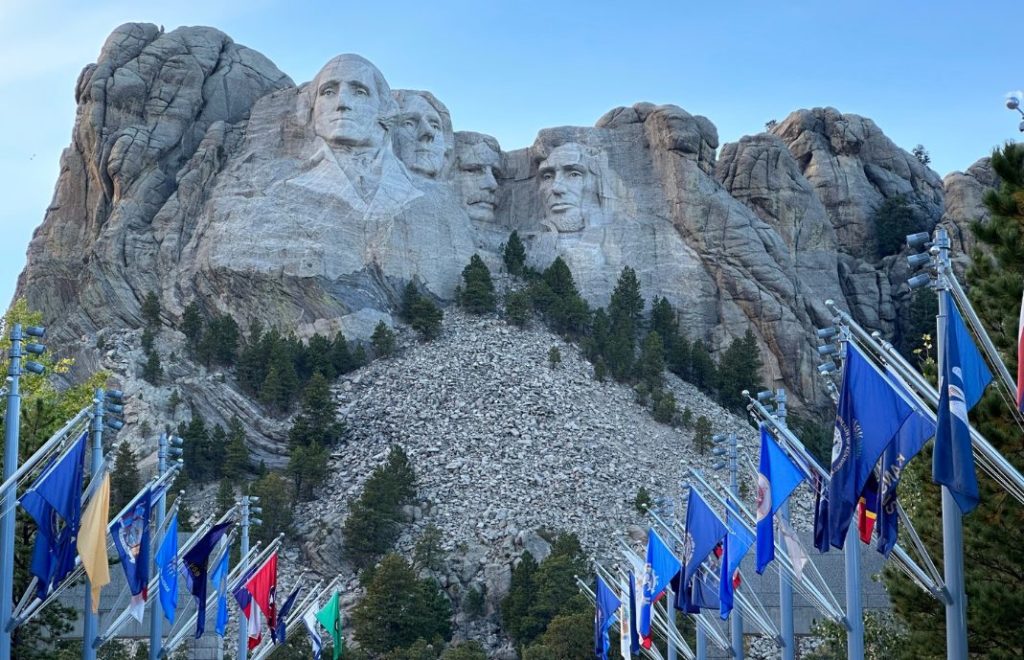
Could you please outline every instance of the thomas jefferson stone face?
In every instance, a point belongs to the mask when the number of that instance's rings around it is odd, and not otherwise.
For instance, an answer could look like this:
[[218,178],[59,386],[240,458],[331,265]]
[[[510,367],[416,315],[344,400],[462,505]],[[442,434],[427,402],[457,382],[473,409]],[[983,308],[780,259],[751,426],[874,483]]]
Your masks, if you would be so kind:
[[496,179],[500,162],[500,154],[484,142],[480,141],[472,144],[456,145],[456,173],[454,179],[459,196],[470,218],[475,221],[486,222],[493,222],[497,198],[496,194],[497,186]]
[[436,109],[422,96],[414,94],[408,96],[403,103],[395,137],[395,147],[397,156],[410,170],[429,178],[435,178],[443,167],[447,147],[442,118]]
[[383,103],[376,78],[379,74],[371,64],[354,58],[349,59],[342,56],[331,61],[318,74],[314,82],[313,122],[315,133],[333,147],[381,147],[386,132],[380,120]]
[[595,178],[585,163],[582,149],[576,144],[566,144],[554,149],[540,165],[538,171],[539,188],[545,211],[545,222],[560,232],[572,232],[582,230],[586,221],[584,207],[595,193]]

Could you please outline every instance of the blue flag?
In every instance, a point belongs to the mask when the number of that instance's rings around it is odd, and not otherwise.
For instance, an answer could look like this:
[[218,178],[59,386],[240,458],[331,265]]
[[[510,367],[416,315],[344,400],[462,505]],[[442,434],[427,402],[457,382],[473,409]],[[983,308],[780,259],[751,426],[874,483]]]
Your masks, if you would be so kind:
[[727,533],[721,565],[721,570],[719,587],[720,615],[723,620],[728,618],[734,604],[734,590],[739,582],[739,567],[743,558],[754,543],[754,537],[745,527],[737,515],[731,510],[727,510],[726,519]]
[[218,596],[217,603],[217,616],[215,629],[217,636],[224,637],[228,618],[227,593],[227,577],[229,570],[230,550],[230,546],[227,546],[221,559],[212,573],[210,577],[211,581],[216,587]]
[[216,545],[233,524],[233,520],[213,526],[182,558],[184,568],[191,580],[190,590],[197,602],[197,625],[195,638],[200,638],[205,630],[208,566],[209,558]]
[[277,613],[277,619],[276,626],[271,631],[272,640],[274,644],[279,645],[286,643],[287,632],[285,620],[293,606],[302,588],[300,585],[297,585],[288,597],[283,605]]
[[594,649],[596,657],[607,660],[610,646],[608,631],[616,617],[616,612],[622,603],[599,574],[596,579],[595,597],[596,595],[594,633]]
[[978,485],[974,465],[968,413],[980,399],[985,389],[992,379],[992,375],[972,339],[949,293],[943,292],[947,300],[947,311],[944,352],[939,382],[939,399],[933,459],[933,482],[947,487],[963,513],[969,513],[977,506],[979,498]]
[[706,558],[726,535],[728,530],[695,489],[691,489],[687,506],[684,556],[685,566],[675,608],[691,613],[699,612],[699,607],[693,598],[692,579]]
[[156,559],[157,569],[159,573],[159,596],[161,605],[165,615],[171,625],[174,624],[178,598],[178,575],[177,571],[178,557],[178,520],[176,512],[169,522],[163,539],[157,552]]
[[641,643],[644,648],[650,648],[653,638],[651,626],[653,604],[661,596],[672,580],[681,569],[681,563],[660,538],[653,529],[649,529],[646,562],[641,580],[640,590],[642,599],[639,614],[639,628],[638,633],[641,639]]
[[833,547],[842,548],[857,502],[870,475],[886,447],[891,443],[908,417],[914,412],[913,408],[852,342],[847,342],[843,379],[838,401],[832,451],[831,476],[828,491],[828,521],[829,541]]
[[822,553],[828,552],[831,547],[830,540],[830,532],[828,522],[828,485],[819,476],[815,474],[815,499],[813,517],[814,546]]
[[[896,489],[905,466],[935,433],[935,424],[918,409],[902,425],[895,439],[886,449],[882,457],[882,469],[879,490],[879,514],[877,522],[879,537],[876,547],[879,552],[887,557],[897,542],[899,523]],[[891,373],[886,374],[895,387],[907,394],[906,388],[900,380]]]
[[151,490],[146,488],[127,512],[110,525],[110,534],[120,558],[132,598],[130,608],[131,613],[141,624],[143,620],[145,604],[148,596],[150,554],[150,536]]
[[38,529],[34,546],[30,571],[38,579],[37,596],[43,598],[73,570],[77,553],[76,539],[81,519],[81,501],[84,477],[84,461],[87,433],[83,432],[63,454],[48,465],[20,500],[21,505],[36,522]]
[[774,547],[774,515],[805,477],[801,471],[778,445],[768,432],[766,425],[761,424],[761,444],[757,491],[756,560],[756,572],[762,574],[769,563],[775,558]]

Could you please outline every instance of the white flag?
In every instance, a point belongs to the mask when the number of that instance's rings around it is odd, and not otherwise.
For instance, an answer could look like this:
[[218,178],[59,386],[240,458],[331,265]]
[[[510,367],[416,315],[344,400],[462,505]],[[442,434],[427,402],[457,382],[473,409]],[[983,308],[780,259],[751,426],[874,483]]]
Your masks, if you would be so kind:
[[781,517],[777,515],[780,531],[783,537],[794,572],[797,580],[802,580],[802,575],[803,569],[809,560],[807,553],[798,539],[794,530],[790,524]]

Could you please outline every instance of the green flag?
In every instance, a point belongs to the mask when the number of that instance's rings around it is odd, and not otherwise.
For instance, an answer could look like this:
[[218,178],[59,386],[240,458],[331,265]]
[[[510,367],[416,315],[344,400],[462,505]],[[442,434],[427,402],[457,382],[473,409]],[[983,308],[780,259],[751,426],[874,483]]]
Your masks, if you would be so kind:
[[341,617],[339,604],[340,594],[336,591],[326,604],[319,611],[316,615],[317,620],[330,634],[333,640],[333,660],[338,660],[341,654],[342,648],[342,638]]

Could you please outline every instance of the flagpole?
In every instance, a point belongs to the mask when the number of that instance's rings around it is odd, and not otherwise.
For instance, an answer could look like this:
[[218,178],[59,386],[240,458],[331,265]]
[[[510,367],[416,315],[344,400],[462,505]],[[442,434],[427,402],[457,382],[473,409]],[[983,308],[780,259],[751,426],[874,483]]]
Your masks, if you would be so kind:
[[[97,388],[93,400],[94,408],[92,418],[92,443],[91,478],[95,479],[103,463],[103,450],[102,439],[104,419],[104,409],[105,393],[102,388]],[[97,636],[98,614],[92,612],[92,593],[90,581],[87,574],[85,578],[83,624],[83,643],[82,660],[96,660],[96,649],[93,643]]]
[[[949,488],[942,485],[943,560],[945,582],[951,598],[946,605],[946,624],[947,658],[960,660],[968,657],[968,647],[966,617],[965,588],[963,569],[963,528],[962,513]],[[939,304],[939,312],[937,318],[937,362],[939,377],[939,389],[948,385],[943,378],[947,337],[946,326],[949,313],[947,296],[943,295],[949,286],[947,275],[951,270],[949,255],[950,241],[947,230],[939,228],[935,234],[935,245],[931,250],[939,265],[936,286]]]
[[[240,499],[240,553],[239,574],[244,575],[250,565],[245,559],[249,549],[250,503],[249,495],[243,495]],[[246,622],[239,609],[239,624],[237,660],[246,660],[248,656],[248,632]],[[255,602],[251,607],[256,607]]]
[[[795,644],[793,614],[793,587],[788,575],[785,571],[779,571],[780,625],[780,631],[783,641],[781,652],[782,660],[795,660]],[[776,411],[774,416],[781,428],[787,428],[786,417],[786,391],[780,387],[775,393]],[[790,519],[789,504],[788,499],[779,507],[778,514],[781,520],[788,526]]]
[[[163,607],[160,597],[155,597],[151,608],[150,619],[149,650],[149,660],[159,660],[163,633]],[[158,475],[162,476],[167,470],[167,459],[170,452],[170,443],[166,433],[161,433],[158,444]],[[166,514],[166,495],[167,489],[164,489],[157,502],[155,524],[155,530],[160,530],[163,526]],[[156,557],[157,551],[151,552],[153,560],[154,575],[158,575],[160,570]],[[155,533],[152,540],[154,549],[158,548],[159,538]]]
[[847,609],[846,615],[848,655],[848,660],[862,660],[864,656],[864,634],[861,595],[860,590],[861,584],[860,567],[859,538],[856,525],[851,524],[848,528],[846,541],[844,545],[845,565],[845,578]]

